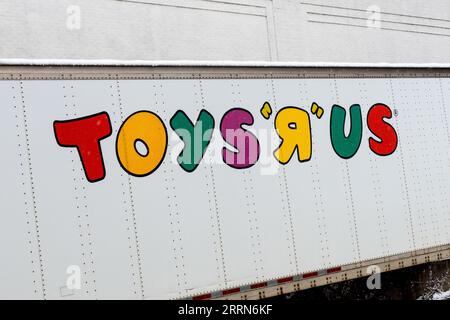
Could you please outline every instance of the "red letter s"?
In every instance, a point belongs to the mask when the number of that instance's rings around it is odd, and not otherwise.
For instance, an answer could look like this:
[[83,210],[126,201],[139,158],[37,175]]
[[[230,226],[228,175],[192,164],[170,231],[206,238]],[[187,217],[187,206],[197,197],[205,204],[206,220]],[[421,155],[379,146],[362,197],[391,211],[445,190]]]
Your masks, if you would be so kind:
[[90,183],[102,180],[105,176],[105,171],[100,142],[103,139],[111,135],[111,126],[109,116],[105,111],[97,114],[81,118],[64,121],[54,121],[53,125],[56,138],[59,145],[65,147],[76,147],[78,151],[87,179]]
[[392,116],[392,112],[390,108],[386,105],[379,103],[372,106],[368,112],[367,119],[368,129],[380,140],[376,140],[372,138],[369,138],[369,145],[371,150],[378,155],[382,156],[386,156],[392,154],[396,150],[398,142],[398,138],[395,129],[388,123],[384,121],[384,117],[390,119]]

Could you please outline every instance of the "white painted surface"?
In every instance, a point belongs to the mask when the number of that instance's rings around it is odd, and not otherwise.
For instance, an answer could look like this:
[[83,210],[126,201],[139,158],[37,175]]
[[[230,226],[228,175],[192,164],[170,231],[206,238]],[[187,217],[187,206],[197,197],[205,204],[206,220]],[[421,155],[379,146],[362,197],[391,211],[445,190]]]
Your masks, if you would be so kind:
[[[69,299],[74,298],[175,298],[240,286],[450,243],[449,186],[450,149],[448,125],[450,82],[448,78],[357,78],[351,79],[268,79],[94,80],[0,81],[0,93],[4,115],[0,129],[3,137],[9,137],[3,146],[2,168],[5,172],[0,184],[2,254],[6,257],[1,265],[0,297]],[[326,109],[322,120],[312,118],[313,154],[311,161],[299,164],[294,158],[275,175],[260,175],[263,158],[250,170],[234,170],[222,163],[209,164],[205,161],[190,175],[169,159],[179,140],[171,139],[164,163],[150,176],[139,178],[128,176],[117,163],[114,144],[117,131],[124,118],[137,110],[146,109],[156,112],[163,120],[171,137],[169,120],[176,110],[182,109],[194,120],[203,107],[215,117],[217,127],[223,114],[230,108],[243,107],[252,112],[256,122],[249,130],[273,129],[273,120],[264,120],[258,113],[264,101],[269,101],[277,111],[284,106],[292,105],[309,109],[311,102],[316,101]],[[379,101],[398,111],[398,116],[390,120],[400,137],[400,146],[392,156],[378,157],[369,150],[367,125],[363,125],[363,140],[357,155],[344,161],[334,153],[329,138],[330,108],[335,102],[347,108],[354,103],[361,104],[364,122],[368,108]],[[84,116],[105,110],[109,113],[114,135],[102,142],[107,178],[97,183],[87,183],[76,151],[58,146],[53,135],[52,121]],[[82,286],[80,290],[68,291],[66,268],[71,265],[81,266]],[[217,134],[205,157],[209,159],[224,146]]]

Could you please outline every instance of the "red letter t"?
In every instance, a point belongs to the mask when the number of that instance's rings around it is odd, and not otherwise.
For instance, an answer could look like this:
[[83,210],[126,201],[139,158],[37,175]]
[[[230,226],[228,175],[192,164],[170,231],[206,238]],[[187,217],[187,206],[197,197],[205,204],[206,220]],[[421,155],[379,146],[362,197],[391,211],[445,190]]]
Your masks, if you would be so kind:
[[67,147],[76,147],[78,151],[88,182],[96,182],[102,180],[105,176],[105,171],[100,142],[103,139],[111,135],[111,126],[109,116],[105,111],[97,114],[81,118],[64,121],[54,121],[54,130],[57,142],[60,146]]

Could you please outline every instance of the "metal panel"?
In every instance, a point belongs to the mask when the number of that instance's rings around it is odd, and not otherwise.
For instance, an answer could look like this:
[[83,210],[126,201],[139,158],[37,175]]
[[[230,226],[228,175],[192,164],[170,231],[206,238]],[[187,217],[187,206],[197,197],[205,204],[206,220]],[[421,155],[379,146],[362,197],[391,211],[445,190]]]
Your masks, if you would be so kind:
[[0,120],[0,136],[3,137],[1,163],[3,172],[0,185],[0,247],[2,254],[2,271],[0,275],[1,288],[0,297],[4,299],[15,298],[41,298],[45,296],[41,284],[40,246],[35,242],[37,229],[36,225],[33,188],[30,184],[28,148],[24,125],[24,109],[21,91],[21,84],[17,81],[12,82],[0,82],[0,99],[2,103],[3,115]]
[[406,183],[413,228],[412,230],[416,248],[425,248],[437,242],[446,241],[448,236],[448,224],[444,223],[448,220],[448,200],[445,194],[448,187],[449,139],[448,141],[446,118],[442,111],[442,102],[439,79],[397,79],[391,81],[394,102],[403,116],[397,118],[398,129],[401,135],[401,148],[404,165]]
[[[43,270],[45,277],[46,297],[50,299],[56,299],[64,296],[80,298],[87,297],[93,293],[94,289],[85,268],[90,264],[90,256],[81,246],[82,231],[81,216],[79,211],[82,199],[77,191],[75,185],[83,176],[76,151],[72,150],[60,154],[58,145],[54,143],[52,117],[65,118],[72,117],[65,108],[63,89],[64,84],[56,81],[47,82],[43,81],[24,81],[19,83],[22,89],[28,128],[27,132],[29,143],[31,167],[28,177],[33,184],[34,188],[36,212],[38,216],[40,235],[37,241],[42,247]],[[67,275],[66,270],[71,265],[76,265],[81,268],[83,275],[83,290],[79,290],[73,293],[65,291]]]
[[[95,287],[96,293],[99,298],[138,298],[142,296],[139,277],[138,263],[132,217],[132,209],[127,176],[115,159],[115,142],[113,138],[102,142],[102,150],[105,155],[104,160],[109,179],[112,183],[104,181],[95,184],[87,183],[82,172],[78,180],[74,182],[74,189],[73,194],[80,199],[79,222],[82,227],[80,234],[82,249],[85,254],[89,254],[91,264],[86,267],[86,271],[91,274],[90,280]],[[74,118],[89,114],[94,114],[104,110],[109,113],[113,128],[113,136],[115,136],[122,121],[120,111],[118,94],[116,81],[65,81],[59,94],[64,96],[64,107],[68,116]],[[74,166],[76,170],[80,170],[78,155]],[[120,277],[119,274],[126,274],[130,277]],[[110,208],[118,208],[111,211]]]
[[[17,274],[3,278],[0,296],[34,298],[175,298],[201,295],[265,282],[293,281],[292,276],[305,280],[307,274],[321,277],[365,261],[377,261],[407,253],[409,259],[422,249],[449,244],[450,225],[448,189],[450,185],[449,167],[450,147],[447,106],[450,84],[448,78],[372,78],[372,73],[342,79],[330,72],[319,77],[298,71],[285,76],[259,72],[187,74],[180,72],[155,74],[143,72],[110,74],[92,79],[87,75],[81,80],[69,79],[82,75],[72,71],[48,76],[54,80],[46,80],[46,73],[35,76],[42,80],[22,80],[26,75],[7,75],[12,79],[0,81],[0,94],[5,112],[1,128],[2,136],[10,137],[5,145],[7,151],[2,158],[2,168],[8,168],[1,183],[2,243],[18,243],[14,246],[1,246],[10,264],[2,264],[2,274]],[[214,116],[217,129],[224,113],[234,107],[245,108],[253,114],[254,125],[244,127],[259,136],[264,130],[273,133],[268,139],[260,135],[261,156],[258,163],[249,169],[236,170],[221,162],[221,151],[225,144],[217,131],[199,167],[192,173],[184,172],[175,161],[182,145],[168,123],[176,110],[183,110],[194,123],[201,109],[206,109]],[[117,131],[124,120],[137,110],[149,110],[158,114],[167,128],[169,139],[166,157],[160,167],[148,177],[131,177],[118,164],[115,148]],[[87,182],[76,149],[58,147],[53,132],[53,121],[87,116],[102,111],[109,112],[113,135],[101,142],[106,170],[106,178],[96,183]],[[275,113],[285,106],[297,106],[309,111],[312,102],[316,102],[326,110],[320,119],[310,112],[313,142],[312,159],[301,164],[294,158],[285,166],[280,166],[271,154],[280,142],[273,125]],[[336,155],[330,143],[329,128],[331,105],[338,104],[347,109],[355,103],[361,104],[363,120],[363,140],[355,156],[345,161]],[[368,138],[373,136],[365,122],[369,107],[378,102],[388,104],[397,115],[388,121],[395,127],[401,143],[391,156],[379,157],[369,149]],[[66,288],[67,268],[72,265],[80,266],[82,283],[80,290]],[[273,106],[274,113],[268,121],[258,112],[266,100]],[[337,275],[318,281],[339,281]]]
[[[252,262],[256,270],[257,280],[272,279],[277,278],[280,273],[287,274],[295,273],[295,258],[293,254],[292,242],[287,227],[289,222],[287,216],[287,208],[283,191],[285,190],[282,180],[275,174],[279,169],[279,164],[273,156],[272,151],[279,143],[277,136],[269,135],[273,127],[273,123],[264,119],[255,111],[262,107],[264,101],[272,101],[273,93],[270,79],[235,79],[229,82],[233,106],[245,108],[253,113],[255,124],[246,128],[260,135],[259,141],[261,145],[261,154],[257,165],[242,171],[242,190],[247,202],[248,222],[250,226],[249,231],[254,248]],[[257,200],[264,197],[268,200],[263,202]],[[217,116],[222,116],[220,112]]]
[[[169,144],[166,159],[166,173],[172,178],[167,181],[171,184],[166,191],[168,199],[175,207],[174,215],[171,219],[172,229],[176,234],[176,246],[173,250],[178,250],[182,272],[183,281],[180,285],[186,295],[194,295],[208,290],[218,283],[224,283],[224,270],[223,259],[220,245],[221,241],[215,202],[215,196],[213,192],[211,174],[211,166],[205,161],[200,164],[194,173],[187,173],[180,168],[172,166],[182,147],[178,136],[172,131],[169,135]],[[178,109],[185,111],[194,124],[202,107],[200,82],[196,80],[164,81],[154,81],[157,98],[156,106],[170,133],[169,120]],[[203,272],[206,268],[210,272]]]
[[[403,173],[403,165],[400,152],[396,152],[387,157],[380,157],[370,152],[361,152],[356,156],[364,159],[365,169],[351,172],[353,179],[358,179],[358,176],[365,176],[356,187],[351,190],[360,195],[356,196],[355,212],[359,225],[360,246],[364,247],[362,251],[371,250],[376,250],[372,256],[384,256],[404,251],[414,250],[411,231],[410,217],[408,209],[408,201]],[[392,99],[392,95],[389,79],[362,79],[355,82],[353,89],[355,101],[360,101],[364,116],[372,104],[384,101],[398,112],[397,106]],[[362,147],[368,151],[367,141],[372,134],[366,129],[363,133],[363,143]],[[364,191],[371,195],[371,202],[361,201],[364,197]],[[372,214],[372,221],[367,221],[366,216]],[[397,116],[392,123],[397,127]],[[371,245],[377,242],[377,246]],[[373,236],[368,237],[369,233]]]
[[[255,274],[259,274],[257,257],[258,257],[257,239],[252,229],[259,226],[253,223],[252,216],[254,212],[253,201],[249,199],[251,191],[247,189],[249,185],[245,170],[236,170],[223,163],[212,163],[209,178],[211,186],[210,191],[214,195],[217,206],[218,223],[220,224],[221,234],[220,245],[223,255],[225,285],[236,286],[236,282],[251,281]],[[198,82],[201,87],[201,96],[202,108],[213,110],[217,129],[220,125],[219,120],[224,112],[231,107],[241,107],[238,90],[232,80],[216,81],[202,81]],[[216,131],[213,138],[216,143],[212,142],[214,146],[222,140],[220,132]],[[221,146],[215,153],[221,155]]]

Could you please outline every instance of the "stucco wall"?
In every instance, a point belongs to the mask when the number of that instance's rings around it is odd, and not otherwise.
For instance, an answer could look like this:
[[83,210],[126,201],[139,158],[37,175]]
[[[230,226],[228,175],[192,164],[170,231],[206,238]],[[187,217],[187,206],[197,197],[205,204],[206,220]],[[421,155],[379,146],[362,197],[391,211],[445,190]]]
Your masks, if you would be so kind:
[[399,62],[404,63],[449,62],[450,40],[450,2],[443,0],[426,1],[412,0],[337,0],[333,1],[317,0],[135,0],[131,1],[111,0],[0,0],[0,58],[118,59],[167,60],[204,60],[334,62]]

